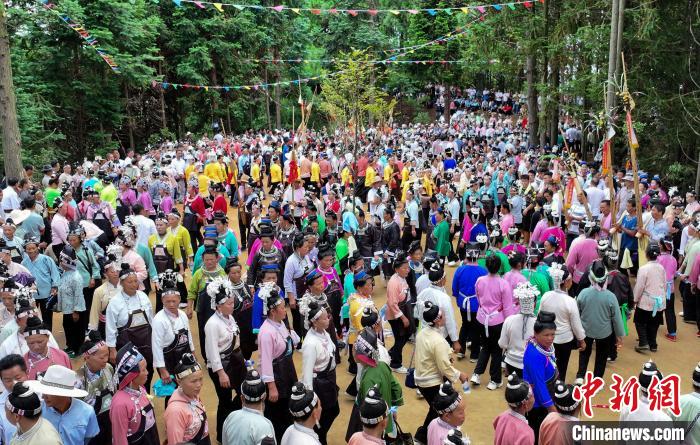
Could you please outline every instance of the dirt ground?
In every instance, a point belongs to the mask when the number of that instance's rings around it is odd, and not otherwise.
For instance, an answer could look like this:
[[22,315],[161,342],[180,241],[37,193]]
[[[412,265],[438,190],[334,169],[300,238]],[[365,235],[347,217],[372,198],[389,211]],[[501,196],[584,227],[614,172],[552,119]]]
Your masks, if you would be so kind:
[[[606,388],[593,399],[594,404],[606,404],[612,394],[609,390],[612,373],[617,373],[626,378],[639,374],[642,364],[652,358],[664,375],[674,373],[680,375],[682,380],[681,394],[692,391],[691,374],[700,359],[700,339],[696,337],[696,325],[683,323],[679,317],[678,342],[674,343],[663,338],[667,331],[663,325],[659,330],[659,348],[657,353],[640,354],[634,351],[636,332],[632,323],[628,322],[629,336],[624,339],[624,345],[616,362],[608,365],[605,376]],[[486,390],[485,384],[489,381],[486,373],[482,379],[482,385],[466,395],[466,420],[461,430],[471,438],[472,445],[493,444],[493,419],[507,408],[504,397],[504,387],[493,391]],[[330,444],[343,444],[353,400],[342,393],[353,378],[347,371],[347,355],[341,355],[342,361],[338,368],[337,383],[340,388],[340,415],[335,421],[328,436]],[[404,387],[404,405],[398,409],[398,420],[403,430],[413,434],[422,423],[428,408],[424,400],[417,398],[415,391]],[[210,379],[206,377],[201,397],[206,407],[213,444],[215,439],[217,397]],[[378,276],[374,294],[375,305],[379,308],[386,303],[386,283]],[[156,411],[161,440],[166,440],[162,414],[164,410],[164,399],[155,399],[153,403]],[[594,420],[616,420],[618,415],[606,409],[598,408],[594,410]],[[567,383],[572,382],[578,365],[578,354],[573,352],[568,370]],[[465,358],[454,362],[457,368],[471,375],[475,365]],[[60,319],[58,314],[54,319],[55,333],[60,345],[65,343]],[[237,211],[229,209],[230,226],[238,237]],[[403,351],[404,365],[408,366],[413,346],[408,343]],[[198,345],[197,321],[193,318],[190,325],[194,338],[194,344]],[[451,290],[451,281],[456,268],[448,267],[446,288]],[[301,369],[301,353],[296,351],[294,359],[298,373]],[[680,297],[676,297],[676,313],[681,310]],[[404,375],[395,374],[400,384],[404,385]],[[81,359],[75,359],[74,369],[81,365]],[[387,338],[387,349],[393,344],[393,339]],[[247,257],[247,252],[241,252],[241,262]],[[197,356],[201,364],[205,365],[198,350]],[[155,308],[155,292],[150,295]],[[593,356],[588,367],[592,372]],[[252,357],[257,363],[257,352]],[[459,314],[456,304],[454,313]]]

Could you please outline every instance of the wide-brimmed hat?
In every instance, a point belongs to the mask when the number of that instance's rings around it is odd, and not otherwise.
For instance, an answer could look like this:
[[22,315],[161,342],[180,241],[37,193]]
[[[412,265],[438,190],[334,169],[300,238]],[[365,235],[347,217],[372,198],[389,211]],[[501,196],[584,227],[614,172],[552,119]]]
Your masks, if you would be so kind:
[[76,372],[61,365],[50,365],[47,370],[46,373],[37,380],[25,381],[29,388],[38,393],[57,396],[82,398],[87,396],[88,392],[84,390],[76,388],[77,378]]
[[11,211],[9,217],[6,219],[10,220],[12,220],[16,226],[19,226],[23,222],[30,216],[31,212],[31,211],[26,209],[24,210],[14,209],[16,210]]

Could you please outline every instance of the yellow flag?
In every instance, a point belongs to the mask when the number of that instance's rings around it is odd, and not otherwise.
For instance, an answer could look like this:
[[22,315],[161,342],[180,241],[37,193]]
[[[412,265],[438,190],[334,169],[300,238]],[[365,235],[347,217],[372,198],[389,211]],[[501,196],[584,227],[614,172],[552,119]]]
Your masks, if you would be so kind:
[[300,14],[300,9],[298,8],[290,8],[294,13],[299,14]]
[[399,15],[400,13],[400,11],[396,10],[390,10],[391,13],[395,15]]
[[213,5],[218,11],[223,13],[223,8],[221,3],[213,3]]
[[460,8],[460,10],[465,14],[469,14],[470,12],[469,8],[465,7]]

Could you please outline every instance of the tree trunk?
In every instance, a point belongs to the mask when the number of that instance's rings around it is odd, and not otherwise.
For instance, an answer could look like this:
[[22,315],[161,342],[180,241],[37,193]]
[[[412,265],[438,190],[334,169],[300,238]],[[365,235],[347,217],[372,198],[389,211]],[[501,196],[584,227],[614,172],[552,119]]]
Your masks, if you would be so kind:
[[[550,57],[550,71],[549,75],[550,81],[550,89],[551,94],[548,102],[549,118],[549,125],[550,143],[553,147],[557,142],[559,130],[559,115],[560,99],[559,90],[561,77],[560,66],[560,55],[558,51]],[[549,7],[551,13],[552,27],[556,26],[559,18],[559,7],[553,2]]]
[[[547,135],[549,132],[548,118],[551,105],[551,96],[548,90],[542,98],[542,116],[544,120],[543,124],[539,130],[539,145],[544,146],[547,141]],[[543,14],[545,19],[544,28],[544,40],[549,41],[550,12],[551,0],[544,0]],[[541,84],[549,86],[549,59],[548,48],[545,48],[543,52],[542,77]]]
[[617,52],[618,44],[617,44],[619,20],[619,4],[621,0],[612,0],[611,11],[611,28],[609,42],[608,73],[606,86],[607,90],[605,108],[605,113],[610,113],[615,103],[615,95],[616,91],[615,84],[615,80],[616,66],[618,61],[619,55]]
[[528,123],[529,145],[535,145],[537,138],[538,121],[537,102],[537,93],[535,85],[535,79],[536,75],[535,70],[536,63],[535,54],[535,49],[531,48],[526,58],[526,69],[527,91],[528,117]]
[[[622,47],[624,28],[624,15],[626,0],[619,0],[618,11],[618,22],[616,42],[616,51],[615,58],[616,62],[615,67],[615,77],[616,81],[619,81],[621,74],[621,67],[622,69],[621,58]],[[617,100],[617,94],[613,98],[612,107],[616,106]]]
[[[212,95],[211,110],[212,108],[212,122],[216,121],[218,116],[216,115],[218,110],[218,92],[214,91]],[[212,59],[213,67],[210,74],[211,81],[212,85],[218,85],[218,75],[216,67],[217,59],[215,55],[212,55]]]
[[124,92],[126,101],[125,110],[127,117],[127,123],[129,139],[129,145],[131,150],[136,150],[136,147],[134,135],[134,129],[135,123],[132,114],[130,110],[130,98],[128,86],[124,83]]
[[[271,127],[271,120],[270,103],[269,88],[265,93],[265,107],[267,122],[267,128],[270,129]],[[267,66],[265,66],[264,73],[264,80],[265,84],[269,84],[268,77],[268,70]]]
[[[280,69],[277,67],[275,71],[275,82],[276,82],[274,94],[275,94],[275,118],[276,128],[280,129],[282,128],[281,117],[281,88],[279,84],[281,79],[280,74]],[[273,50],[273,55],[274,59],[279,59],[280,55],[279,51],[276,46]],[[297,107],[294,103],[292,108]]]
[[[282,128],[281,115],[282,104],[281,103],[281,89],[279,84],[276,84],[274,89],[275,99],[275,122],[277,130]],[[279,74],[276,81],[279,82]]]
[[4,3],[0,7],[0,123],[2,134],[4,168],[6,177],[19,179],[22,177],[21,138],[18,123],[16,105],[16,99],[13,82],[10,52],[10,45]]
[[[159,96],[161,112],[161,127],[164,131],[167,129],[166,108],[164,90],[162,87],[159,87]],[[159,75],[163,76],[162,75],[162,61],[159,61],[158,65],[159,69]]]
[[448,125],[450,121],[450,106],[451,100],[450,85],[444,85],[444,93],[443,91],[444,105],[443,116],[445,120],[445,121]]
[[557,142],[559,130],[559,105],[560,68],[559,57],[557,56],[552,58],[551,65],[551,71],[550,75],[552,96],[549,102],[549,122],[550,144],[554,146]]

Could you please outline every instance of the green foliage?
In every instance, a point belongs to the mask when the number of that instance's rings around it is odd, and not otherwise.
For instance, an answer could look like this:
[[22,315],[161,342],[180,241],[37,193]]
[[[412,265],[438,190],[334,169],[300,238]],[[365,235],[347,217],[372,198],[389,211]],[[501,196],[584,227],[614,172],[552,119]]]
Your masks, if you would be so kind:
[[322,85],[322,100],[321,107],[336,123],[344,125],[351,121],[360,128],[366,125],[372,116],[380,122],[386,122],[396,104],[396,100],[389,98],[388,94],[380,90],[376,85],[377,78],[372,64],[366,62],[371,59],[368,52],[357,50],[347,53],[341,53],[340,58],[348,61],[339,64],[340,72],[336,75],[325,78]]
[[[536,60],[536,92],[541,97],[540,132],[547,132],[559,114],[583,122],[593,121],[604,105],[611,7],[608,0],[546,0],[529,9],[520,5],[485,14],[439,13],[359,15],[274,13],[226,8],[224,13],[183,3],[182,8],[167,0],[57,0],[55,9],[84,25],[121,67],[121,75],[113,74],[92,48],[88,46],[54,14],[26,0],[12,3],[7,12],[24,160],[39,164],[51,158],[82,158],[116,147],[139,147],[182,136],[188,131],[198,135],[212,132],[212,122],[223,123],[227,132],[276,126],[277,112],[283,127],[299,126],[298,96],[315,103],[309,126],[342,125],[357,113],[360,125],[386,117],[394,104],[388,97],[401,93],[393,115],[395,122],[430,122],[433,118],[424,105],[433,98],[422,94],[427,83],[526,92],[525,62],[529,54]],[[700,45],[700,16],[696,2],[673,0],[661,2],[629,2],[625,16],[624,41],[629,85],[637,103],[634,115],[641,146],[639,154],[642,167],[682,180],[696,160],[700,140]],[[287,0],[286,7],[351,8],[422,8],[463,7],[465,3],[452,0],[413,0],[399,4],[392,0]],[[287,81],[318,76],[319,80],[299,85],[242,90],[153,88],[156,82],[211,85],[246,85]],[[361,64],[361,60],[385,60],[397,55],[387,50],[428,43],[446,35],[455,36],[433,45],[424,45],[396,58],[400,60],[462,60],[461,64]],[[249,59],[357,59],[350,63],[263,64]],[[618,139],[615,159],[624,159],[624,142]],[[619,116],[614,123],[622,139],[624,123]],[[279,3],[272,0],[249,0],[269,7]],[[338,70],[347,70],[339,76],[323,77]],[[558,83],[553,80],[553,68],[558,68]],[[466,5],[483,3],[471,0]]]

